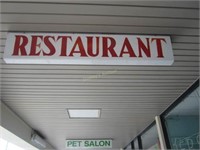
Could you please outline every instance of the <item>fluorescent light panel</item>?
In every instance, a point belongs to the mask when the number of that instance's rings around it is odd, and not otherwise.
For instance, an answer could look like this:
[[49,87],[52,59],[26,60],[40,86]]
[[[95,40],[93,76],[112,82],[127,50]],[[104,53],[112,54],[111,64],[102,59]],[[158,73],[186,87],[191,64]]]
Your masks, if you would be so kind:
[[70,118],[100,118],[100,109],[68,109],[68,113]]

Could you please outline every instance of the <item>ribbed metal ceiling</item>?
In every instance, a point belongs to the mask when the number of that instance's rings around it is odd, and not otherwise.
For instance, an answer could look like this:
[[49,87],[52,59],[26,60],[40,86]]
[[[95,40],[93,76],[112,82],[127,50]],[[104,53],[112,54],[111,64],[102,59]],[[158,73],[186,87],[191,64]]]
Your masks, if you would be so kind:
[[[1,1],[1,11],[0,48],[1,60],[2,100],[10,107],[24,120],[31,126],[41,132],[52,145],[58,150],[65,150],[65,139],[93,139],[110,138],[114,139],[113,148],[122,148],[128,144],[143,128],[153,121],[155,115],[158,115],[193,83],[199,76],[199,6],[198,1],[184,1],[180,2],[176,1],[156,1],[152,2],[142,1],[116,2],[112,1],[108,2],[102,1],[89,2],[73,1],[75,2],[56,0],[58,1],[32,0]],[[11,32],[59,32],[82,33],[97,33],[153,35],[167,35],[171,37],[175,61],[172,66],[100,66],[78,65],[21,65],[5,64],[2,58],[6,39],[6,33]],[[101,108],[102,112],[101,119],[85,120],[70,120],[67,115],[66,108]]]

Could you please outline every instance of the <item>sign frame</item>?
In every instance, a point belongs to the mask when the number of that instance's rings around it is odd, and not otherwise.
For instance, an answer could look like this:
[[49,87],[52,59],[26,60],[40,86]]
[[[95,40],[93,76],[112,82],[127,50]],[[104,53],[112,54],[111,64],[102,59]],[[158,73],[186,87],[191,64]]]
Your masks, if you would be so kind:
[[130,35],[106,34],[82,34],[60,33],[14,33],[8,33],[4,53],[4,60],[6,63],[17,64],[64,64],[87,65],[172,65],[174,61],[173,51],[170,36]]

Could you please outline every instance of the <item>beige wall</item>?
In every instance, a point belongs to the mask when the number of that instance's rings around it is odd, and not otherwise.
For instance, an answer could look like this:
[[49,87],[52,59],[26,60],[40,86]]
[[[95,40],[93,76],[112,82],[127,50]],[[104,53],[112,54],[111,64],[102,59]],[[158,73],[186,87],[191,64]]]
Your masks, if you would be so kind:
[[[1,120],[1,126],[8,130],[17,136],[30,144],[34,145],[31,142],[31,135],[33,131],[33,129],[28,125],[19,117],[9,108],[3,103],[1,101],[1,114],[0,112]],[[51,145],[47,144],[47,148],[45,149],[53,149],[53,147]]]

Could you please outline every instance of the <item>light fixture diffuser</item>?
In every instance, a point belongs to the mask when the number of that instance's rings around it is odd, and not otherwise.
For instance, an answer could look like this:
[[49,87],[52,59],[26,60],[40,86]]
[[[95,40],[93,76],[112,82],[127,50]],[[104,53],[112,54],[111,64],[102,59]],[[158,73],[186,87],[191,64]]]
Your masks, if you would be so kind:
[[95,118],[100,118],[100,109],[68,109],[69,118],[74,119],[78,118],[83,119],[81,118],[85,119],[84,118],[88,119],[86,118],[92,118],[90,119]]

